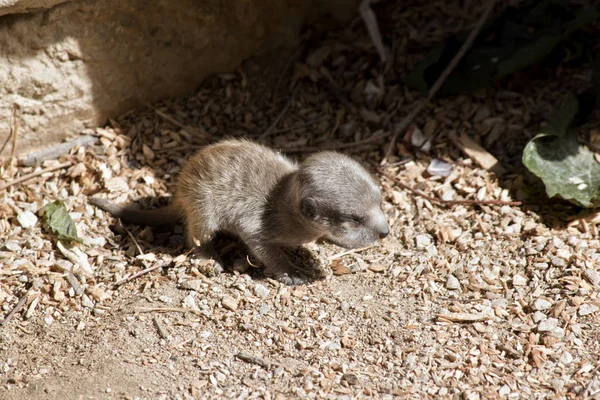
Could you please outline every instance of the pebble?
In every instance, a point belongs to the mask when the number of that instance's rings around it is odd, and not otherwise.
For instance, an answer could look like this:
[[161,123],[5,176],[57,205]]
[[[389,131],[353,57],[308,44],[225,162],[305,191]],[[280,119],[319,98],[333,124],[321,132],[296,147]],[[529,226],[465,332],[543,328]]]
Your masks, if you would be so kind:
[[548,318],[545,320],[541,321],[538,325],[538,331],[541,332],[550,332],[557,328],[558,324],[558,319],[554,318]]
[[174,300],[170,297],[162,295],[158,297],[159,301],[160,301],[165,304],[171,304],[173,301]]
[[547,315],[540,311],[537,311],[532,314],[532,319],[534,323],[539,323],[539,322],[547,319]]
[[516,286],[523,286],[527,284],[527,278],[524,277],[524,276],[517,274],[513,277],[513,285]]
[[461,285],[459,281],[454,275],[450,274],[451,275],[448,275],[446,283],[446,288],[450,290],[459,290],[461,289]]
[[269,290],[263,285],[261,284],[257,284],[254,289],[254,293],[258,296],[262,298],[266,298],[269,294]]
[[431,243],[431,238],[427,235],[424,234],[420,234],[415,236],[415,241],[417,249],[424,249],[428,247]]
[[197,309],[198,308],[194,297],[192,294],[188,294],[183,300],[183,303],[185,307],[193,309]]
[[35,226],[38,220],[37,216],[32,212],[30,211],[23,211],[17,215],[17,220],[21,226],[21,227],[26,228],[31,228]]
[[583,273],[584,277],[593,285],[596,287],[600,287],[600,274],[598,271],[590,269],[586,269]]
[[567,266],[567,262],[563,258],[557,257],[552,257],[551,262],[551,264],[555,267],[560,268],[564,268]]
[[6,250],[14,252],[19,252],[21,249],[20,245],[17,242],[13,241],[9,241],[5,243],[4,246],[6,249]]
[[238,308],[238,303],[232,296],[226,295],[222,298],[221,302],[222,306],[227,309],[232,311],[236,311]]
[[381,264],[373,264],[369,266],[368,269],[374,272],[378,272],[379,273],[383,272],[387,270],[387,269],[388,268]]
[[559,360],[563,365],[568,365],[572,363],[573,361],[573,356],[568,351],[564,351],[561,356]]
[[84,295],[83,293],[81,302],[82,306],[89,308],[93,308],[94,306],[94,304],[92,300],[85,294]]
[[267,304],[262,304],[259,309],[259,313],[260,315],[264,315],[268,313],[271,309],[271,307]]
[[582,304],[579,308],[577,313],[581,316],[589,315],[598,311],[599,307],[593,304]]
[[545,310],[549,309],[552,305],[553,304],[544,299],[538,298],[540,299],[536,299],[533,306],[535,310],[542,311],[540,310]]
[[204,283],[200,280],[187,280],[181,283],[181,288],[184,289],[189,290],[200,291],[202,288],[202,283]]

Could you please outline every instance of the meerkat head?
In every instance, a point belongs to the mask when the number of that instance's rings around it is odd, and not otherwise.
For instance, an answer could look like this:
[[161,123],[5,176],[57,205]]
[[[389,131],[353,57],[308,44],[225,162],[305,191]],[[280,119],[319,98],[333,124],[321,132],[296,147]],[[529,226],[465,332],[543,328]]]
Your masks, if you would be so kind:
[[373,178],[359,163],[348,157],[334,152],[321,152],[310,157],[301,164],[298,173],[300,185],[300,211],[303,216],[324,233],[324,237],[335,244],[347,248],[356,248],[366,246],[378,240],[386,237],[389,233],[389,227],[385,216],[381,208],[381,194],[380,189]]

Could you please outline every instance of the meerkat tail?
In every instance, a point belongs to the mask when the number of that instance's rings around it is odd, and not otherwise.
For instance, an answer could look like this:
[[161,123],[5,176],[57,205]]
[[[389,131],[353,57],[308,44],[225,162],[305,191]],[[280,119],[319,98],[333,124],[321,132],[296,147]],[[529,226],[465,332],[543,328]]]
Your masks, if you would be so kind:
[[125,221],[140,225],[156,226],[163,225],[172,225],[181,221],[181,214],[176,204],[172,203],[165,207],[151,210],[142,210],[134,208],[130,206],[125,206],[113,203],[104,199],[95,197],[89,199],[89,203]]

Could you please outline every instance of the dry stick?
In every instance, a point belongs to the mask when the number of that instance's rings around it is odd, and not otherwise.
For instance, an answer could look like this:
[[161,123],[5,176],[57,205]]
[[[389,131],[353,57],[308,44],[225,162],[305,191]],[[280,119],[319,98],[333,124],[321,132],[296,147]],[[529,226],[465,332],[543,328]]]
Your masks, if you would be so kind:
[[2,147],[1,149],[0,147],[0,156],[6,147],[8,143],[12,137],[13,133],[13,127],[11,127],[9,134],[4,143]]
[[12,186],[23,182],[33,178],[37,177],[46,173],[51,172],[71,166],[73,164],[70,162],[66,162],[53,166],[22,176],[11,181],[1,186],[0,187],[0,192]]
[[361,16],[369,34],[372,42],[374,46],[378,52],[382,63],[386,63],[386,54],[384,46],[382,40],[376,17],[371,7],[371,0],[363,0],[359,7],[359,12]]
[[0,322],[0,327],[6,325],[24,306],[26,303],[28,295],[28,291],[19,301],[18,303],[13,310],[9,313],[5,319]]
[[19,109],[18,103],[17,105],[16,102],[13,106],[13,140],[11,152],[11,160],[14,159],[15,154],[17,146],[18,130],[18,125],[17,112]]
[[286,64],[281,72],[275,85],[273,91],[271,95],[271,101],[273,101],[279,89],[279,87],[281,83],[286,72],[292,64],[294,62],[299,58],[305,47],[305,45],[301,44],[295,51],[292,55],[289,60]]
[[[524,204],[524,202],[518,201],[487,200],[445,200],[430,196],[402,182],[397,178],[390,175],[381,168],[377,170],[384,176],[392,181],[399,186],[426,199],[431,202],[448,206],[457,205],[497,205],[520,206]],[[535,203],[526,203],[530,205]]]
[[327,120],[331,118],[331,117],[326,115],[314,119],[310,121],[293,126],[292,127],[279,129],[272,132],[271,133],[272,135],[292,131],[310,126],[323,121]]
[[385,165],[388,159],[391,154],[399,134],[405,130],[412,121],[433,97],[445,82],[448,77],[458,64],[472,45],[482,28],[492,10],[496,0],[489,0],[486,8],[478,20],[477,24],[459,50],[455,56],[448,65],[431,88],[426,99],[422,100],[401,122],[395,132],[389,144],[384,157],[380,165]]
[[296,85],[282,110],[276,117],[270,125],[259,138],[258,140],[261,141],[266,137],[272,134],[271,132],[275,129],[276,125],[278,124],[285,114],[290,106],[292,102],[295,98],[298,91],[299,86]]
[[191,309],[180,307],[139,307],[135,309],[135,311],[140,312],[172,312],[189,313],[193,313],[199,315],[203,315],[199,310]]
[[136,279],[139,277],[149,273],[153,271],[163,267],[165,263],[159,262],[157,265],[147,268],[126,278],[124,278],[118,281],[113,286],[117,287]]
[[123,228],[132,240],[138,251],[140,255],[144,255],[144,253],[141,248],[137,241],[130,231],[126,228],[123,226],[122,226]]
[[204,129],[192,127],[184,124],[178,121],[174,118],[167,114],[159,110],[150,104],[147,104],[148,107],[152,108],[157,115],[171,123],[179,128],[184,129],[199,136],[204,139],[208,139],[210,136]]
[[590,379],[586,385],[586,386],[582,392],[576,397],[584,398],[582,399],[587,399],[588,397],[588,393],[594,381],[596,375],[600,369],[600,365],[599,365],[592,371]]
[[385,135],[378,135],[372,137],[355,142],[351,143],[341,143],[327,146],[317,147],[318,146],[312,147],[284,148],[280,149],[287,153],[297,153],[314,152],[326,150],[334,150],[350,148],[372,143],[384,138],[385,138]]
[[378,246],[379,245],[371,245],[369,246],[368,246],[356,249],[353,249],[338,253],[328,257],[328,261],[338,259],[346,255],[352,254],[364,251]]

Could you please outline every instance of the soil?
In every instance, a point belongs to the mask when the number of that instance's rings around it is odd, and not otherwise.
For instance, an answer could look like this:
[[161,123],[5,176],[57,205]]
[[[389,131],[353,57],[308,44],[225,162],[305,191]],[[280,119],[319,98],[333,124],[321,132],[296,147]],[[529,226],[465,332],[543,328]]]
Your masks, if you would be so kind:
[[[360,19],[343,28],[328,21],[307,31],[300,47],[247,61],[237,72],[212,77],[192,95],[162,102],[114,119],[104,128],[82,132],[97,137],[97,143],[27,169],[10,162],[0,172],[6,181],[46,168],[54,170],[9,187],[0,206],[0,307],[5,319],[0,326],[0,398],[5,399],[372,398],[592,398],[600,394],[599,319],[600,261],[599,216],[563,202],[549,202],[528,177],[519,161],[523,145],[534,136],[569,91],[587,87],[588,64],[540,71],[529,69],[512,79],[471,94],[435,99],[417,116],[407,136],[401,137],[388,161],[396,164],[377,170],[391,135],[420,96],[404,88],[400,79],[433,43],[476,24],[482,4],[418,6],[418,2],[382,2],[375,6],[393,60],[383,67]],[[103,195],[120,202],[136,201],[146,207],[167,203],[180,166],[196,147],[229,136],[241,136],[262,142],[300,159],[316,149],[339,149],[363,162],[381,180],[391,232],[386,239],[367,248],[348,251],[324,242],[306,245],[297,257],[329,271],[326,280],[292,288],[266,278],[233,238],[220,238],[219,247],[231,269],[212,277],[209,265],[190,262],[181,248],[181,227],[155,229],[126,225],[86,203],[90,195]],[[85,244],[60,250],[57,238],[43,226],[39,208],[56,199],[63,200]],[[448,137],[454,132],[465,133],[497,158],[507,172],[499,178],[465,155]],[[435,158],[451,173],[446,177],[426,172]],[[414,140],[420,135],[433,141],[430,149]],[[463,199],[470,204],[451,203]]]

